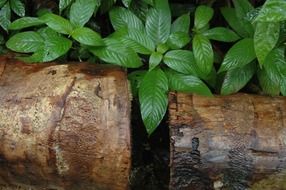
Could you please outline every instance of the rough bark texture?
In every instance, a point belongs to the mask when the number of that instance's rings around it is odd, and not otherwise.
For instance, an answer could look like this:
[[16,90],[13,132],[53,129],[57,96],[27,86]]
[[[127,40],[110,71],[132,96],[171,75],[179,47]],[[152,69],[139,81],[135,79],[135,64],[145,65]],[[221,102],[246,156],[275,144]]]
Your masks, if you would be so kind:
[[242,190],[246,189],[273,190],[281,190],[286,189],[286,99],[282,97],[269,97],[241,94],[229,96],[211,98],[192,95],[171,93],[170,96],[170,104],[169,113],[170,117],[171,153],[171,170],[170,189],[174,190],[189,189],[187,190],[229,189]]
[[116,67],[81,63],[74,63],[62,65],[51,64],[33,65],[28,65],[6,57],[1,57],[0,63],[0,184],[9,184],[35,186],[37,190],[43,188],[77,190],[119,190],[128,189],[128,178],[131,160],[130,155],[130,96],[125,72]]

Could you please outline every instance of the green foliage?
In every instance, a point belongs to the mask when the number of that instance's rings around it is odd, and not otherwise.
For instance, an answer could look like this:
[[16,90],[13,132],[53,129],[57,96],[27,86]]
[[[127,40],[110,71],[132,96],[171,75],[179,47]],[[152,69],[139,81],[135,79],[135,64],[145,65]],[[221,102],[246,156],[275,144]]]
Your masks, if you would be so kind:
[[[139,99],[142,119],[150,136],[162,120],[167,110],[169,91],[176,91],[188,93],[195,93],[207,96],[212,96],[212,92],[219,92],[224,95],[238,92],[250,83],[258,83],[263,93],[271,95],[286,95],[286,66],[285,55],[286,33],[286,5],[285,0],[268,0],[261,6],[253,5],[247,0],[220,1],[223,7],[212,7],[211,4],[194,6],[190,9],[172,4],[172,16],[168,0],[63,0],[59,0],[58,10],[40,10],[39,17],[32,17],[27,12],[27,6],[20,0],[0,0],[0,26],[6,33],[0,36],[0,53],[3,43],[11,50],[23,54],[19,59],[29,62],[46,62],[65,57],[82,60],[96,60],[96,62],[115,64],[127,68],[132,68],[128,77],[131,82],[132,92],[135,99]],[[221,22],[220,18],[224,18],[226,22]]]

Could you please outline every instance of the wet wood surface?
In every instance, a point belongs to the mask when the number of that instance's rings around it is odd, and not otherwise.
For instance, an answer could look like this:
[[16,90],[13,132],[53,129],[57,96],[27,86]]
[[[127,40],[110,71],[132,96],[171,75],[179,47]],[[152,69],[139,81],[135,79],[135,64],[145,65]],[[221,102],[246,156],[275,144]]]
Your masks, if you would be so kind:
[[170,168],[171,172],[170,187],[171,190],[206,190],[233,189],[242,190],[246,189],[273,190],[286,190],[286,99],[282,97],[272,97],[242,94],[227,96],[219,96],[212,98],[178,93],[171,93],[169,98],[170,102],[169,112],[170,134],[171,142],[170,146],[171,150]]
[[0,184],[24,185],[38,189],[96,190],[123,190],[128,189],[128,180],[131,162],[130,131],[130,97],[126,73],[118,67],[83,63],[57,64],[53,63],[47,64],[38,64],[28,65],[9,57],[0,57]]

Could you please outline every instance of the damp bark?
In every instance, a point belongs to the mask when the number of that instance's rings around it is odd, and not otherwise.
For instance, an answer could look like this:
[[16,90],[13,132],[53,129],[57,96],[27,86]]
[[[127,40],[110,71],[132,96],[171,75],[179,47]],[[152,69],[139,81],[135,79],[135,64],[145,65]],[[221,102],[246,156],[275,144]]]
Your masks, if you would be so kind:
[[128,189],[128,179],[131,161],[130,156],[130,97],[126,73],[117,67],[112,66],[94,65],[83,63],[73,63],[60,65],[54,64],[27,65],[12,58],[0,57],[0,64],[0,184],[10,184],[41,188],[79,190],[114,190]]
[[193,95],[171,93],[169,98],[170,102],[169,112],[170,134],[170,147],[171,151],[170,166],[170,190],[203,190],[234,189],[238,190],[251,189],[286,189],[286,99],[282,97],[270,97],[241,94],[223,97],[219,96],[212,98],[204,97]]

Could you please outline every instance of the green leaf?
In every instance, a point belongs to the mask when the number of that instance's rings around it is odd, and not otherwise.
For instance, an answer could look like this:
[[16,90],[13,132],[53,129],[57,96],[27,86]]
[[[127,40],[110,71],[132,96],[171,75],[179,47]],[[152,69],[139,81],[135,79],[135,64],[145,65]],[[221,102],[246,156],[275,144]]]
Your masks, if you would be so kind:
[[157,48],[156,46],[157,52],[158,52],[162,54],[163,54],[167,51],[169,50],[169,46],[166,44],[158,44]]
[[73,27],[71,23],[66,19],[60,16],[56,15],[52,13],[47,13],[40,17],[40,19],[48,25],[48,27],[49,27],[59,33],[64,34],[71,34],[73,30]]
[[143,2],[149,5],[154,6],[155,2],[154,1],[156,0],[142,0]]
[[175,32],[170,35],[168,39],[167,44],[171,49],[180,49],[187,45],[190,41],[191,40],[188,34],[183,32]]
[[0,8],[4,7],[2,6],[8,1],[6,0],[0,0]]
[[59,8],[60,12],[61,12],[70,5],[73,1],[74,0],[60,0],[59,3]]
[[169,86],[170,90],[175,91],[177,91],[187,93],[195,93],[201,95],[208,96],[212,96],[212,94],[207,85],[202,82],[198,77],[190,75],[186,75],[179,73],[176,72],[169,69],[166,71],[165,72],[169,81]]
[[121,7],[114,7],[109,13],[110,20],[114,29],[117,30],[128,27],[128,29],[130,28],[134,28],[142,31],[144,30],[144,26],[141,20],[133,13],[129,10]]
[[8,0],[7,3],[1,8],[0,13],[0,26],[6,31],[8,31],[8,28],[10,24],[11,14],[9,2]]
[[142,63],[140,59],[133,49],[130,48],[125,46],[119,41],[111,39],[105,39],[105,41],[104,41],[106,45],[105,47],[90,47],[89,50],[94,54],[100,58],[102,60],[108,63],[114,64],[129,68],[136,68],[141,67]]
[[13,36],[6,42],[6,46],[13,51],[23,53],[29,53],[37,51],[38,49],[42,47],[44,40],[37,32],[35,32],[29,31],[31,32],[26,32],[18,33]]
[[227,28],[221,27],[217,27],[213,28],[204,32],[203,35],[207,37],[207,38],[211,40],[215,40],[225,42],[232,42],[236,41],[241,38],[236,34],[236,33],[231,30]]
[[200,29],[206,26],[209,22],[213,16],[214,12],[212,8],[204,5],[200,5],[199,8],[198,6],[195,12],[195,18],[194,25],[196,29]]
[[228,70],[226,74],[222,85],[221,92],[222,95],[227,95],[238,92],[241,89],[247,84],[254,74],[256,70],[256,68],[254,62],[252,62],[240,68],[232,69],[233,70]]
[[36,26],[44,24],[44,22],[38,18],[36,17],[25,17],[18,19],[13,22],[9,25],[9,29],[12,30],[18,30],[26,28],[33,26]]
[[173,50],[168,52],[167,52],[163,59],[164,63],[174,70],[175,70],[181,73],[188,74],[197,75],[198,73],[198,69],[195,62],[194,56],[192,52],[187,50]]
[[139,92],[139,98],[141,113],[142,118],[146,128],[148,134],[151,135],[160,123],[164,116],[167,110],[168,98],[167,94],[168,90],[168,80],[165,74],[161,69],[157,68],[155,68],[147,73],[144,78],[140,85]]
[[167,0],[158,0],[156,1],[155,2],[155,8],[150,8],[147,14],[146,19],[146,30],[147,34],[153,41],[156,45],[162,43],[162,44],[166,42],[169,36],[171,27],[171,15]]
[[52,28],[46,27],[42,27],[44,28],[41,28],[37,31],[38,33],[39,34],[45,39],[53,38],[55,36],[60,36],[62,35],[58,33],[51,29]]
[[188,14],[185,14],[179,17],[172,23],[171,27],[171,31],[172,33],[179,32],[183,32],[188,34],[190,29],[190,13],[186,13]]
[[142,82],[144,77],[147,72],[146,70],[138,70],[133,72],[129,74],[128,75],[128,80],[129,80],[131,84],[131,88],[133,97],[136,97],[138,95],[138,91],[141,83]]
[[136,52],[138,53],[145,54],[150,54],[155,50],[155,46],[154,42],[150,39],[144,31],[133,28],[128,31],[128,34],[121,39],[122,43],[131,48]]
[[254,46],[256,54],[256,55],[261,66],[264,64],[264,61],[269,52],[274,48],[277,43],[279,39],[280,25],[279,23],[271,22],[258,22],[256,26],[256,28],[254,36]]
[[103,14],[109,11],[113,6],[116,2],[116,0],[102,0],[101,3],[100,10],[102,14]]
[[280,93],[280,87],[279,83],[275,83],[275,82],[271,80],[264,69],[259,69],[257,73],[257,74],[261,88],[262,88],[264,93],[268,94],[273,96],[281,94]]
[[196,63],[199,69],[204,75],[208,75],[211,71],[213,66],[214,59],[214,55],[210,41],[205,36],[198,34],[194,36],[193,41],[193,50]]
[[0,45],[1,45],[5,44],[5,40],[3,36],[3,35],[0,34]]
[[21,17],[25,16],[25,5],[20,1],[22,0],[10,0],[10,6],[14,13]]
[[128,8],[130,5],[132,1],[133,0],[121,0],[124,6]]
[[222,14],[224,18],[231,27],[233,29],[237,32],[236,33],[243,37],[252,37],[247,33],[249,32],[245,31],[244,27],[237,17],[235,13],[235,9],[234,8],[224,7],[220,9]]
[[77,0],[71,5],[70,14],[70,21],[73,25],[77,27],[81,27],[85,25],[89,20],[92,16],[96,7],[96,3],[97,4],[95,0]]
[[83,28],[78,28],[73,31],[71,36],[77,41],[81,43],[82,44],[92,46],[100,46],[104,45],[104,43],[100,35],[94,31],[89,28],[85,27],[81,27]]
[[155,68],[161,63],[163,56],[161,53],[157,52],[153,52],[150,57],[149,60],[149,70],[151,70]]
[[267,22],[276,22],[285,21],[286,19],[286,1],[284,0],[267,0],[264,4],[258,15],[256,19],[256,21]]
[[254,46],[253,39],[249,38],[247,38],[239,41],[231,47],[225,56],[222,64],[219,70],[219,72],[221,72],[237,68],[240,68],[249,63],[253,61],[256,57],[254,49]]

